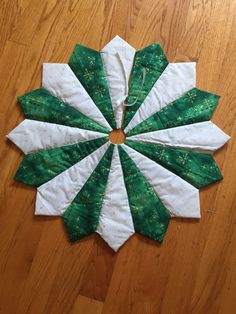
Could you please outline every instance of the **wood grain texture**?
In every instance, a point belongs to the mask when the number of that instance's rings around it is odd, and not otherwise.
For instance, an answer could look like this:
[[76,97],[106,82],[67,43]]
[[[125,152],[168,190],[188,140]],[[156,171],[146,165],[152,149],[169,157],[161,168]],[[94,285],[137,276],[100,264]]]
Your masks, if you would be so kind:
[[[236,119],[236,48],[236,0],[66,0],[2,0],[0,4],[0,49],[1,137],[0,160],[1,165],[0,200],[0,313],[7,314],[41,313],[115,314],[235,314],[236,280],[236,200],[235,196],[236,178]],[[163,245],[135,234],[116,255],[96,234],[73,244],[69,244],[61,218],[34,217],[35,190],[12,180],[23,155],[4,136],[23,119],[16,97],[41,85],[41,66],[43,62],[53,62],[66,63],[76,42],[99,50],[117,34],[138,49],[160,40],[170,62],[185,61],[197,61],[197,87],[221,95],[221,100],[213,118],[214,122],[232,137],[230,143],[214,155],[225,177],[223,181],[201,190],[202,220],[172,219]]]

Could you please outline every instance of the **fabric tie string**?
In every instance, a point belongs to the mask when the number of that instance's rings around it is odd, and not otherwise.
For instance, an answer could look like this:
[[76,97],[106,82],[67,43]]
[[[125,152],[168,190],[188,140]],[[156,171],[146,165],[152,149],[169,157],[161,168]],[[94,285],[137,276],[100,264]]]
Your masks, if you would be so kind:
[[139,90],[138,95],[135,100],[134,102],[129,104],[125,103],[125,101],[128,96],[128,90],[129,88],[128,83],[128,79],[125,71],[125,67],[123,63],[122,59],[119,53],[117,51],[116,55],[118,58],[120,62],[122,67],[125,80],[125,94],[121,98],[116,101],[116,106],[118,111],[119,109],[119,107],[125,105],[123,106],[130,107],[134,105],[135,105],[139,98],[145,81],[146,75],[146,69],[144,68],[142,68],[142,80],[141,85]]

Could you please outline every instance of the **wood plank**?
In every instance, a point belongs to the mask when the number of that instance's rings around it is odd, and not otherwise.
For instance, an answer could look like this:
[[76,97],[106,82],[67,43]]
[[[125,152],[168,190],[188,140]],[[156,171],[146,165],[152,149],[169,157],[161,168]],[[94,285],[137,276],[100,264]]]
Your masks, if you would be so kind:
[[87,261],[86,270],[81,284],[80,293],[85,296],[104,302],[106,298],[107,293],[110,283],[113,272],[114,267],[116,260],[116,253],[112,251],[110,247],[103,241],[99,235],[94,235],[95,240],[93,244],[93,249],[92,247],[91,253]]
[[75,303],[72,313],[77,314],[82,314],[86,313],[87,314],[100,314],[102,313],[103,303],[99,301],[79,295]]

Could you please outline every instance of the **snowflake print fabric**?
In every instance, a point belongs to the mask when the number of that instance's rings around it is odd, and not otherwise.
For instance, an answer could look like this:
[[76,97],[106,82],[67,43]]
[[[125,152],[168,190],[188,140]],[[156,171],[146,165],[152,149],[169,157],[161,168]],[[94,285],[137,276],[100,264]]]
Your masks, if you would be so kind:
[[[137,51],[117,35],[100,52],[78,44],[75,48],[67,64],[45,63],[43,67],[42,88],[32,91],[18,98],[20,104],[26,119],[8,134],[8,138],[12,141],[24,152],[25,156],[16,173],[15,179],[29,185],[37,187],[35,215],[61,216],[65,224],[69,239],[74,242],[96,231],[115,252],[136,232],[151,239],[162,242],[171,217],[200,218],[199,188],[203,187],[222,179],[222,175],[212,155],[229,140],[229,136],[210,121],[219,100],[219,96],[196,88],[196,64],[192,62],[169,63],[159,43],[155,43],[143,49]],[[109,133],[117,129],[122,129],[126,136],[124,143],[115,144],[110,141]]]

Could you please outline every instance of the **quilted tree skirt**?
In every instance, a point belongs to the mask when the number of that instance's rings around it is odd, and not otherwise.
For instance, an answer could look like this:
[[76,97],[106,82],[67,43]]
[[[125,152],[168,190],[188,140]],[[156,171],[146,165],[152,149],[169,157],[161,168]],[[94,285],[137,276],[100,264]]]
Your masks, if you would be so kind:
[[[210,121],[220,96],[196,88],[196,66],[195,62],[169,63],[158,42],[138,51],[117,36],[99,52],[81,45],[76,45],[68,64],[43,63],[42,87],[18,98],[26,119],[7,135],[25,154],[14,179],[37,188],[35,215],[62,215],[70,241],[75,241],[95,232],[99,233],[112,249],[117,251],[126,240],[136,232],[142,235],[162,242],[171,217],[200,218],[199,189],[223,178],[213,158],[212,154],[227,142],[229,137]],[[125,135],[123,143],[113,144],[109,136],[112,130],[122,129]]]

